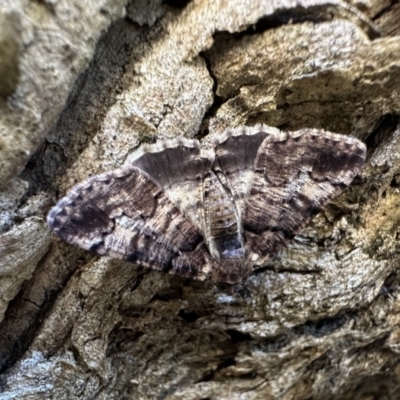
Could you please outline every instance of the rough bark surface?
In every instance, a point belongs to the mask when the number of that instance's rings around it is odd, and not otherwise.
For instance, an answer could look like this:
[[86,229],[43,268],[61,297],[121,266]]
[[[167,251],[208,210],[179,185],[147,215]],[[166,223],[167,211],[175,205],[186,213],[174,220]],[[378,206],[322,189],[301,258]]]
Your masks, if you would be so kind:
[[[0,399],[370,399],[398,399],[400,395],[400,275],[399,271],[400,201],[400,10],[398,2],[370,0],[193,1],[189,2],[68,0],[31,2],[20,0],[0,4],[0,206]],[[235,293],[226,292],[210,283],[198,283],[91,254],[56,239],[45,224],[46,211],[74,184],[92,175],[122,166],[141,143],[179,136],[201,138],[234,126],[262,123],[289,130],[311,127],[352,135],[368,145],[368,159],[360,176],[291,243]]]

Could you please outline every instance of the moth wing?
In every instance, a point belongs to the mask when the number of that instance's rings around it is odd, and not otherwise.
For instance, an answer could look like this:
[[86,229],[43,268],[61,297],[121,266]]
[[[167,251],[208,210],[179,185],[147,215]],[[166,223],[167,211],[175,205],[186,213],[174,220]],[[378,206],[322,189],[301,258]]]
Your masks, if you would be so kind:
[[273,132],[277,131],[276,128],[268,127],[264,125],[258,125],[254,127],[242,127],[234,129],[228,129],[219,137],[214,141],[215,157],[215,161],[213,165],[213,169],[226,187],[227,191],[231,193],[233,201],[236,203],[237,210],[240,217],[244,208],[244,202],[250,188],[253,174],[255,158],[262,142],[268,136]]
[[203,189],[203,183],[205,176],[210,170],[214,157],[213,153],[202,151],[197,140],[182,139],[176,140],[176,139],[143,147],[135,154],[132,164],[148,174],[151,178],[161,186],[169,198],[193,223],[200,230],[204,230]]
[[162,189],[145,173],[135,166],[95,176],[76,186],[52,208],[47,217],[48,226],[65,241],[100,254],[132,262],[160,270],[199,280],[205,279],[209,271],[209,261],[202,234],[193,224],[170,200]]
[[261,265],[284,246],[287,242],[300,232],[319,211],[332,199],[341,193],[344,188],[349,185],[360,170],[364,162],[366,153],[365,145],[357,139],[319,130],[304,129],[293,133],[282,132],[267,137],[259,148],[255,162],[253,178],[250,191],[245,203],[245,213],[243,222],[246,244],[250,250],[249,256],[256,266]]

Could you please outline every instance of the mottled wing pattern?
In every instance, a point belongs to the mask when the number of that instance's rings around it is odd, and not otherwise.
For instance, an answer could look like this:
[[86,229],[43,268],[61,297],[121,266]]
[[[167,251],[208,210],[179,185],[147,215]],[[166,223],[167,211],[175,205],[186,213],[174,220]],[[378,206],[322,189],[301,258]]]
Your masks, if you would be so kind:
[[47,220],[52,230],[67,242],[98,253],[194,279],[203,280],[210,276],[215,282],[238,283],[247,277],[253,267],[260,266],[306,226],[309,221],[350,183],[362,167],[365,157],[365,146],[356,139],[318,130],[306,129],[286,134],[272,127],[261,126],[229,130],[213,140],[214,151],[203,151],[198,141],[183,139],[166,141],[143,147],[133,155],[131,166],[93,177],[75,187],[50,211]]
[[210,269],[208,252],[201,233],[170,200],[162,189],[145,173],[135,167],[130,167],[95,176],[76,186],[50,211],[47,220],[50,227],[57,235],[67,242],[98,253],[120,259],[198,280],[205,279]]
[[179,139],[181,140],[171,140],[153,145],[146,146],[141,149],[132,163],[151,176],[163,189],[172,202],[193,222],[198,229],[203,229],[204,225],[203,198],[203,184],[204,178],[211,168],[213,160],[213,154],[202,151],[198,140]]
[[215,160],[212,168],[230,192],[237,206],[239,217],[243,214],[244,202],[248,194],[253,174],[255,159],[259,148],[261,144],[268,135],[279,132],[276,128],[268,127],[264,125],[259,125],[252,128],[242,127],[225,131],[222,135],[214,141],[215,151]]
[[353,179],[361,168],[365,159],[366,150],[364,144],[353,138],[321,131],[309,129],[290,133],[282,132],[267,137],[259,148],[255,162],[253,179],[249,195],[246,200],[243,227],[245,233],[246,243],[250,251],[249,255],[255,267],[261,265],[291,239],[304,228],[307,223],[333,198],[339,194]]

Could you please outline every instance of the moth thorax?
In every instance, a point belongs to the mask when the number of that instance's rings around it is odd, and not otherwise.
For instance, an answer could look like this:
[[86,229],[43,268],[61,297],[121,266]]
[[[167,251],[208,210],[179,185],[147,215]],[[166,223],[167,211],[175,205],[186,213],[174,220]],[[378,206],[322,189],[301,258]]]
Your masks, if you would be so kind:
[[236,205],[231,195],[215,174],[211,172],[205,181],[204,194],[204,205],[206,228],[207,243],[211,254],[216,260],[242,260],[245,256],[244,244],[240,228],[240,223]]

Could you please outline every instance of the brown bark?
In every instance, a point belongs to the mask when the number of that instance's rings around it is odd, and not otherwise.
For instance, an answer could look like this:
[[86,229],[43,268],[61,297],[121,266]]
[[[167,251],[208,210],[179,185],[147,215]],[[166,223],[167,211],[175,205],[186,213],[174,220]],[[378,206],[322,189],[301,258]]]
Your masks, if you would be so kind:
[[[400,210],[400,73],[399,6],[386,1],[343,2],[338,0],[222,1],[165,2],[158,1],[106,2],[55,1],[27,2],[20,0],[0,7],[0,160],[1,164],[0,225],[0,358],[2,375],[0,399],[93,399],[127,398],[138,399],[396,399],[400,397],[398,354],[400,344],[398,249]],[[311,126],[354,136],[366,142],[369,151],[365,168],[352,185],[317,217],[309,227],[263,269],[252,275],[237,293],[227,293],[208,283],[198,283],[94,255],[66,244],[52,236],[44,221],[48,208],[74,184],[96,173],[122,166],[140,143],[180,136],[201,138],[233,126],[261,123],[292,130]]]

